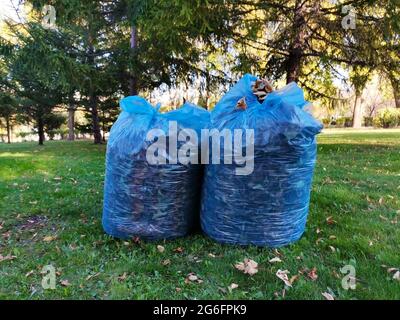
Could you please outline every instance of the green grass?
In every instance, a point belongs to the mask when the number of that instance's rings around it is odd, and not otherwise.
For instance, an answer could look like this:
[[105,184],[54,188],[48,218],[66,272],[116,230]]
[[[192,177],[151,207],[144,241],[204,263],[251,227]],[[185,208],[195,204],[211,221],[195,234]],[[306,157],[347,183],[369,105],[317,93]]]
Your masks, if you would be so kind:
[[[31,142],[0,146],[0,254],[16,256],[13,260],[0,261],[0,299],[158,299],[324,299],[321,293],[330,292],[337,299],[400,299],[400,284],[387,269],[391,267],[400,268],[400,131],[352,133],[326,133],[319,136],[319,150],[307,230],[299,242],[278,250],[282,261],[274,264],[268,261],[278,253],[267,248],[239,247],[218,244],[199,234],[168,242],[138,243],[115,240],[104,234],[101,225],[102,197],[105,146],[96,146],[86,141],[72,142],[47,142],[43,148]],[[355,290],[343,290],[340,269],[348,263],[356,267],[357,286]],[[57,270],[57,285],[55,290],[44,290],[41,285],[42,277],[41,268],[51,263]],[[259,272],[251,277],[235,269],[233,265],[247,257],[259,263]],[[299,275],[292,288],[287,288],[283,295],[284,283],[274,275],[278,269],[291,271],[288,276]],[[185,278],[192,271],[202,279],[203,283],[185,283]],[[316,267],[318,278],[313,281],[306,274]],[[240,286],[232,291],[227,288],[233,282]],[[159,243],[166,248],[162,254],[156,249]],[[61,286],[61,280],[68,280],[70,286]],[[335,223],[329,225],[326,219],[331,216]],[[42,239],[50,236],[56,238],[48,242]],[[178,247],[185,249],[182,253],[173,251]],[[165,259],[170,259],[170,265],[162,265]]]

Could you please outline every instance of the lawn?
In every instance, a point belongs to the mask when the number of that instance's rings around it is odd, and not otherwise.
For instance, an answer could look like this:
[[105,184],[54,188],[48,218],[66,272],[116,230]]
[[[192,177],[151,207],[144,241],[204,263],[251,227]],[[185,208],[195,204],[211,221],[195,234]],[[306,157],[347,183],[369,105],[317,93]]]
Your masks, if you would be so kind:
[[[88,141],[68,142],[47,142],[42,148],[33,143],[0,144],[0,299],[240,299],[325,299],[322,293],[326,292],[338,299],[400,299],[400,281],[395,279],[396,270],[388,268],[400,268],[400,130],[382,131],[357,132],[353,131],[325,133],[319,136],[318,161],[315,174],[307,229],[301,240],[294,244],[277,250],[263,248],[220,245],[199,234],[172,241],[151,243],[115,240],[103,233],[101,222],[105,146],[97,146]],[[57,271],[57,284],[55,290],[44,290],[41,285],[43,265],[53,265]],[[343,275],[339,269],[350,264],[356,269],[356,290],[345,290],[341,284]],[[258,263],[258,273],[250,276],[235,269],[234,264],[249,257]],[[288,277],[293,279],[292,287],[288,287],[275,275],[278,269],[289,271]],[[184,282],[187,275],[193,272],[204,281]],[[160,253],[156,245],[162,245],[166,250]],[[282,262],[268,262],[278,256]],[[239,286],[234,289],[228,287],[234,282]]]

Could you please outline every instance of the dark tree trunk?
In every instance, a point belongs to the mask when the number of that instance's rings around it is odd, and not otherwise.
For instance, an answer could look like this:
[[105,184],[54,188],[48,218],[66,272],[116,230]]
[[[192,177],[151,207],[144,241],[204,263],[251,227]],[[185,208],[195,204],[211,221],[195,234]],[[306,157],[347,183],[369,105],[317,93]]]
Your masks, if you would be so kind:
[[393,92],[395,103],[396,108],[400,108],[400,82],[397,80],[393,78],[391,78],[391,81]]
[[319,15],[321,1],[317,0],[312,2],[309,2],[297,0],[295,5],[294,14],[294,20],[292,28],[293,36],[293,40],[288,50],[289,54],[286,61],[286,82],[287,84],[294,81],[298,82],[301,72],[302,61],[307,44],[307,39],[310,35],[310,32],[307,31],[307,16]]
[[[133,96],[138,94],[138,90],[137,77],[134,71],[132,70],[130,71],[129,80],[129,95]],[[135,26],[132,26],[131,28],[130,47],[132,55],[132,57],[137,46],[137,30]]]
[[294,21],[293,26],[294,38],[292,43],[289,49],[289,55],[286,62],[286,74],[287,72],[286,82],[287,84],[294,81],[297,82],[299,78],[301,70],[301,62],[305,44],[306,23],[305,16],[305,4],[300,1],[296,1],[296,6],[294,12]]
[[37,120],[38,133],[39,139],[39,145],[43,145],[45,140],[44,129],[44,123],[42,115],[40,115]]
[[361,128],[362,124],[362,120],[363,116],[361,100],[361,94],[360,92],[356,92],[355,100],[354,104],[353,119],[353,123],[352,127],[355,128]]
[[10,144],[11,142],[11,128],[10,121],[9,117],[6,117],[6,122],[7,138],[7,143]]
[[96,97],[91,89],[91,93],[89,98],[90,100],[89,102],[92,119],[92,128],[94,139],[94,143],[97,144],[101,144],[102,142],[102,137],[100,129],[100,123],[98,113]]
[[[92,121],[92,130],[94,138],[94,144],[102,144],[102,139],[99,120],[97,104],[97,98],[93,82],[93,79],[90,79],[89,88],[89,108],[91,113]],[[88,52],[88,61],[90,66],[95,67],[94,55],[93,36],[92,37],[90,26],[89,27],[89,34],[88,41],[89,45]]]
[[74,106],[71,105],[68,109],[68,140],[70,141],[74,141],[75,139],[75,134],[74,130],[75,122],[75,110]]

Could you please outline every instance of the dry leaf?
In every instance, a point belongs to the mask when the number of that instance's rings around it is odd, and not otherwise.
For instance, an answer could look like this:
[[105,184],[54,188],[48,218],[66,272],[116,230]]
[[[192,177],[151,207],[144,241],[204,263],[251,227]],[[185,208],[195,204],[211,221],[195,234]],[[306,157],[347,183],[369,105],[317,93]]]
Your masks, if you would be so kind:
[[336,236],[334,235],[330,235],[329,238],[331,240],[335,240],[336,238]]
[[230,284],[228,288],[231,290],[238,288],[238,284],[234,283],[233,283],[231,284]]
[[336,223],[336,221],[332,219],[334,218],[331,216],[327,217],[326,220],[327,224],[331,225]]
[[120,281],[124,281],[127,277],[127,273],[125,271],[124,273],[116,278]]
[[322,294],[326,299],[327,300],[334,300],[334,298],[331,294],[327,292],[323,292]]
[[162,261],[162,265],[166,266],[170,264],[171,263],[170,259],[166,259]]
[[43,241],[46,242],[50,242],[56,239],[56,237],[54,236],[47,236],[43,238]]
[[291,277],[289,281],[291,285],[292,284],[299,278],[299,275],[295,275]]
[[18,258],[16,256],[8,254],[9,255],[4,256],[0,254],[0,262],[11,260],[15,260],[13,259]]
[[393,274],[393,279],[399,281],[400,281],[400,271],[396,271],[398,272],[395,272],[394,276]]
[[276,276],[284,282],[286,286],[292,287],[292,285],[288,278],[288,274],[291,273],[287,270],[280,270],[280,269],[276,272]]
[[235,268],[241,271],[243,271],[243,273],[248,274],[251,276],[257,273],[258,271],[258,263],[253,260],[246,258],[245,258],[243,262],[238,262],[240,263],[235,264]]
[[332,252],[336,252],[336,251],[335,247],[331,246],[328,247],[330,248]]
[[269,260],[270,263],[282,262],[282,261],[279,257],[275,257]]
[[188,280],[193,281],[199,280],[198,279],[198,277],[194,274],[189,274],[188,276]]
[[90,281],[89,280],[96,277],[100,275],[99,271],[98,273],[93,274],[86,277],[86,281]]
[[176,292],[180,292],[182,289],[178,287],[175,288]]
[[212,253],[209,253],[208,256],[214,258],[216,257],[216,255]]
[[166,250],[165,249],[163,246],[159,245],[157,245],[157,250],[161,253],[162,253]]
[[27,277],[31,276],[34,272],[34,270],[32,270],[28,272],[25,274],[25,277]]
[[380,205],[383,205],[384,201],[384,197],[380,197],[379,201],[378,201]]
[[60,283],[62,286],[66,287],[71,285],[68,280],[61,280]]
[[307,274],[308,277],[313,281],[315,281],[318,277],[317,273],[317,269],[315,267],[311,269]]
[[173,250],[173,251],[177,253],[183,253],[184,249],[182,247],[178,247]]

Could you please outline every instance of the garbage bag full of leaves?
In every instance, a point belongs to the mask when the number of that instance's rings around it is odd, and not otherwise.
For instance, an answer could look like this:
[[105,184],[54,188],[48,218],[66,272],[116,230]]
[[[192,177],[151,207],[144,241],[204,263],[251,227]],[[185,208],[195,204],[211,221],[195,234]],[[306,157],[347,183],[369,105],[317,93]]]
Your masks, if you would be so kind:
[[[135,237],[148,240],[167,239],[186,235],[190,231],[199,215],[201,179],[202,169],[200,165],[191,163],[184,164],[172,159],[168,148],[165,153],[158,149],[153,153],[160,161],[154,164],[154,160],[148,161],[147,149],[157,141],[164,138],[167,148],[174,143],[170,133],[170,123],[176,123],[177,130],[193,129],[196,133],[209,124],[209,112],[202,108],[186,102],[181,108],[165,113],[161,113],[143,98],[136,96],[130,96],[121,100],[120,104],[122,111],[111,130],[107,147],[106,162],[106,171],[104,192],[103,225],[105,231],[112,236],[125,239]],[[177,151],[183,143],[175,140]],[[161,134],[148,136],[149,131]],[[163,131],[166,135],[162,138]]]
[[253,145],[254,154],[245,156],[247,164],[253,162],[253,170],[246,174],[239,174],[237,169],[243,167],[243,162],[239,163],[233,158],[232,163],[224,164],[223,159],[225,144],[221,142],[220,150],[221,164],[211,164],[206,167],[201,206],[201,225],[204,232],[216,241],[233,244],[277,247],[286,245],[299,239],[304,232],[309,208],[310,192],[312,184],[313,171],[316,160],[316,135],[322,130],[322,125],[303,109],[309,104],[304,98],[303,92],[295,83],[291,83],[279,90],[273,91],[267,87],[264,94],[256,88],[259,80],[254,76],[247,74],[223,96],[211,113],[211,127],[220,131],[226,129],[234,135],[235,129],[253,129],[253,141],[242,133],[244,143],[239,151],[245,154],[245,146]]

